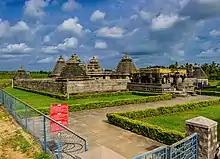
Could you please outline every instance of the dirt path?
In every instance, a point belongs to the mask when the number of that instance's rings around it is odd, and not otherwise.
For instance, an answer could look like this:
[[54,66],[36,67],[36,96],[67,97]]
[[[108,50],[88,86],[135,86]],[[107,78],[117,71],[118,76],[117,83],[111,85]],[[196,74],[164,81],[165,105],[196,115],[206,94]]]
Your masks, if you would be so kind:
[[195,97],[183,98],[177,98],[170,100],[166,101],[162,101],[151,103],[147,103],[134,105],[130,105],[117,107],[112,107],[100,109],[89,110],[77,112],[70,113],[69,124],[69,128],[78,134],[86,138],[88,142],[89,149],[92,149],[101,145],[109,148],[129,159],[139,154],[144,153],[157,147],[161,146],[162,144],[152,140],[136,134],[106,123],[106,113],[113,112],[127,111],[143,109],[148,108],[156,108],[162,106],[177,104],[182,104],[182,103],[195,101],[209,99],[216,97],[204,96],[193,96]]

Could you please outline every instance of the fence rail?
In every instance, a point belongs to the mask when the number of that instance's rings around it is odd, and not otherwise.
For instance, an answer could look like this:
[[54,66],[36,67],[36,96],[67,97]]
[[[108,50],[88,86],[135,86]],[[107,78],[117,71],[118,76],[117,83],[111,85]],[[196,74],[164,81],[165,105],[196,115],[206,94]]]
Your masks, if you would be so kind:
[[146,154],[142,154],[135,157],[132,159],[198,159],[198,135],[199,134],[195,133],[178,142],[173,144],[174,145],[166,146],[162,146],[152,151],[147,152]]
[[[86,140],[80,136],[78,135],[68,128],[60,124],[48,116],[39,111],[26,103],[17,98],[5,91],[1,89],[0,90],[0,104],[4,104],[3,105],[20,125],[29,132],[31,133],[36,140],[42,147],[44,151],[50,153],[53,158],[64,159],[74,159],[76,154],[84,152],[88,149]],[[57,124],[57,126],[62,128],[62,132],[60,133],[51,133],[50,130],[50,122],[53,122]]]

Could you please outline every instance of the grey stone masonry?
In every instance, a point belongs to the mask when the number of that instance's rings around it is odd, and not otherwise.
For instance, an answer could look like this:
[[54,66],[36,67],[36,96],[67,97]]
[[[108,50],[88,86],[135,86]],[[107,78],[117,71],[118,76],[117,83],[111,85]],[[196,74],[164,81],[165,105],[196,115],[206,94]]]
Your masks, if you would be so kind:
[[186,120],[186,135],[188,136],[194,133],[197,133],[198,135],[198,143],[199,147],[198,152],[198,158],[201,159],[214,159],[217,147],[217,122],[201,116],[188,120]]

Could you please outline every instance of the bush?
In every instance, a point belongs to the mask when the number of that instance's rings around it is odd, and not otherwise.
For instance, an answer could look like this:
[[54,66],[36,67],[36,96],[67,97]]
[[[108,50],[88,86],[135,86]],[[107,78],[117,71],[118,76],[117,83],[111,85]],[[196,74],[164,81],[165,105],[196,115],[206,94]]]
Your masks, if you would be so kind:
[[138,134],[141,135],[148,137],[152,139],[160,142],[166,144],[171,144],[176,142],[184,138],[185,134],[180,132],[166,129],[163,129],[158,126],[152,125],[148,123],[139,121],[137,120],[130,119],[126,117],[121,116],[117,114],[107,114],[108,120],[110,123],[120,127]]
[[149,109],[134,111],[129,112],[111,113],[107,114],[108,121],[112,124],[113,124],[120,127],[145,136],[165,144],[172,144],[184,138],[185,136],[183,133],[166,129],[164,129],[158,126],[150,124],[149,123],[138,120],[143,118],[157,116],[170,114],[178,112],[182,112],[192,110],[194,110],[201,107],[206,107],[215,105],[220,104],[220,99],[211,99],[213,100],[208,100],[196,102],[180,104],[177,104],[173,106],[170,106],[160,107],[156,109]]
[[[208,91],[202,90],[201,93],[201,95],[216,96],[220,97],[220,92],[218,91]],[[197,94],[200,94],[200,91],[196,91]]]
[[48,92],[35,90],[27,88],[20,87],[16,86],[15,86],[12,88],[23,90],[29,92],[36,93],[47,96],[54,98],[61,99],[62,100],[66,100],[68,96],[66,95],[60,94],[56,94]]
[[127,95],[132,94],[142,96],[149,96],[162,95],[158,93],[148,92],[143,92],[127,91],[123,91],[121,92],[107,92],[91,93],[87,93],[81,94],[71,95],[70,98],[73,99],[79,99],[90,98],[105,97],[115,96],[122,95]]

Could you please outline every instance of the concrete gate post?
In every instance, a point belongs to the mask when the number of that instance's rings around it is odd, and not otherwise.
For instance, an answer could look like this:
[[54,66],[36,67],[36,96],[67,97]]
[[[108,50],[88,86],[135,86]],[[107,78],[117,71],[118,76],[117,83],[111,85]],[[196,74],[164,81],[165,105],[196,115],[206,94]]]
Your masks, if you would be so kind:
[[188,120],[186,120],[186,135],[188,136],[194,133],[197,133],[198,135],[198,159],[213,159],[215,158],[216,150],[218,145],[217,140],[217,122],[201,116]]

